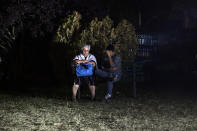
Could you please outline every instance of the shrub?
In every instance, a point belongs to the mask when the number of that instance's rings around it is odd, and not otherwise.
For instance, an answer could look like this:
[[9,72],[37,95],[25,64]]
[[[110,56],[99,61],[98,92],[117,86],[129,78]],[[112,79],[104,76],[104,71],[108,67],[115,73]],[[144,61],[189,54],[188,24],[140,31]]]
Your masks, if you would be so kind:
[[107,45],[112,43],[115,44],[115,51],[121,55],[124,60],[133,60],[137,50],[137,39],[135,36],[135,29],[132,24],[127,21],[128,20],[123,20],[119,23],[117,27],[114,27],[113,20],[108,16],[105,17],[105,18],[100,21],[96,18],[90,22],[89,27],[82,31],[81,35],[80,44],[86,43],[90,43],[92,46],[93,52],[97,57],[102,56],[104,50],[107,46]]

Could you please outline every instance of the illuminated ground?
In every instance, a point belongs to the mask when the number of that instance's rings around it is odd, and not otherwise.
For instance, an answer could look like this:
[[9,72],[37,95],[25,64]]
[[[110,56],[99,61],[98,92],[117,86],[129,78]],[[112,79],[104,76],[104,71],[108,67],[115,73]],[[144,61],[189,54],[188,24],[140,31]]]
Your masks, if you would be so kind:
[[0,97],[0,130],[47,130],[51,131],[56,130],[85,130],[83,131],[92,130],[160,130],[164,130],[183,131],[187,130],[192,131],[197,130],[197,104],[196,99],[190,97],[186,97],[181,99],[173,97],[169,98],[162,96],[156,95],[146,92],[146,94],[137,95],[139,96],[135,99],[131,97],[129,98],[122,95],[115,97],[109,104],[98,101],[92,102],[87,99],[83,99],[76,103],[71,102],[70,100],[65,97],[56,97],[19,95],[1,94]]

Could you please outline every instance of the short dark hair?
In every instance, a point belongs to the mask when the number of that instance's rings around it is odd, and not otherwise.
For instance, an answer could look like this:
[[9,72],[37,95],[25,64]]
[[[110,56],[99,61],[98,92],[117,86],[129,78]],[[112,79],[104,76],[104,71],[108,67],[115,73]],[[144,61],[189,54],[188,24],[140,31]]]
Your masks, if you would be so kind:
[[113,44],[109,44],[106,49],[106,50],[113,51],[114,51],[114,45]]

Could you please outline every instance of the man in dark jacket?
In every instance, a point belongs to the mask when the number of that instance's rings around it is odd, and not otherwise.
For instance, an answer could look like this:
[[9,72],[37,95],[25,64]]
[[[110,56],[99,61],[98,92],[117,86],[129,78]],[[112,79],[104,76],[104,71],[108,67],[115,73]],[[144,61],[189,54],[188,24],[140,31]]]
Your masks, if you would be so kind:
[[105,61],[109,64],[105,64],[110,66],[105,67],[102,69],[96,68],[95,73],[97,75],[103,78],[108,78],[106,79],[107,81],[107,88],[108,88],[106,96],[105,94],[105,99],[106,101],[112,97],[112,91],[114,82],[116,82],[120,80],[121,76],[121,59],[119,55],[115,53],[114,49],[114,45],[110,44],[106,49],[107,61]]

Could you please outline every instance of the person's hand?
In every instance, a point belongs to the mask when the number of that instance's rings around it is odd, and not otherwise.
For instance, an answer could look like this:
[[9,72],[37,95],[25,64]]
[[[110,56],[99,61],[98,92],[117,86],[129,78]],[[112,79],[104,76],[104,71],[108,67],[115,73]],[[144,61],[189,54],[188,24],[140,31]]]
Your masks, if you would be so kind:
[[89,61],[87,60],[83,60],[84,63],[89,63]]
[[110,51],[106,51],[106,53],[110,58],[111,54]]
[[78,62],[74,62],[76,63],[73,65],[77,66],[78,64]]
[[75,62],[77,65],[81,63],[81,61],[80,60],[76,60]]

